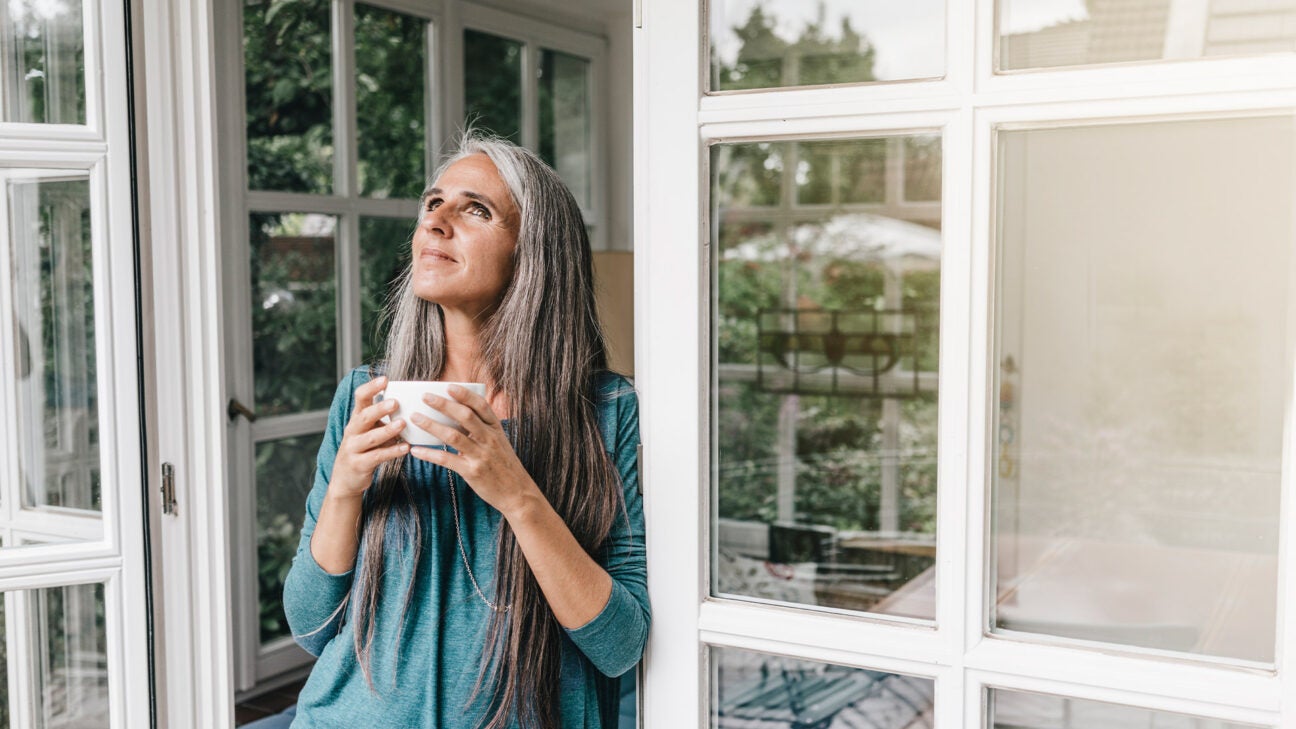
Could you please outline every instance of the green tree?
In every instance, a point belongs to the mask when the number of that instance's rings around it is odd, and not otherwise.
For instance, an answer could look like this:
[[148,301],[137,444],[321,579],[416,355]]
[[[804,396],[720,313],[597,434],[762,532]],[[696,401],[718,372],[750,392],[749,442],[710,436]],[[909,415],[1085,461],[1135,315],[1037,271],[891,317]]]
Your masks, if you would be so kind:
[[327,194],[332,192],[333,152],[330,0],[245,0],[243,17],[248,177],[249,189]]

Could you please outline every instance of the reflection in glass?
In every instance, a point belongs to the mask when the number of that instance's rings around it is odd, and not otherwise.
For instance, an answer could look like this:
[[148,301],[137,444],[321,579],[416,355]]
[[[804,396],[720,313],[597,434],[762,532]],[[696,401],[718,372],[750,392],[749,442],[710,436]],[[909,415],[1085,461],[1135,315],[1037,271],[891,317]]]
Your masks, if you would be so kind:
[[1249,725],[1245,725],[1193,716],[1082,699],[991,688],[989,701],[991,725],[994,729],[1149,729],[1248,729]]
[[1065,0],[1043,3],[1032,0],[998,0],[999,68],[1005,70],[1225,56],[1237,56],[1296,51],[1296,0],[1276,0],[1260,3],[1217,2],[1177,3],[1164,0]]
[[372,362],[383,356],[389,322],[384,320],[383,315],[388,296],[394,293],[396,283],[409,264],[411,239],[414,222],[406,219],[361,217],[359,222],[361,304],[362,362]]
[[881,203],[885,201],[889,140],[884,138],[857,140],[837,140],[818,142],[803,142],[798,145],[798,163],[796,168],[797,202],[807,204]]
[[331,38],[330,0],[244,0],[243,14],[248,176],[248,189],[328,194],[332,192],[333,160]]
[[336,289],[334,239],[335,217],[311,214],[259,213],[251,215],[251,270],[253,355],[256,410],[260,416],[328,409],[337,382]]
[[[16,713],[15,704],[26,703],[30,729],[77,729],[81,727],[107,727],[109,723],[109,681],[106,645],[104,589],[101,583],[5,593],[0,615],[0,727],[9,727]],[[11,674],[8,669],[11,663],[19,669]]]
[[591,174],[590,137],[589,60],[547,49],[542,49],[540,55],[540,77],[537,91],[539,98],[539,128],[540,156],[557,171],[582,207],[588,209],[590,202],[590,180]]
[[482,32],[464,29],[464,72],[466,121],[476,129],[486,130],[520,144],[522,115],[521,82],[523,43]]
[[849,3],[811,3],[798,0],[717,0],[707,4],[709,18],[711,72],[710,91],[721,91],[930,78],[944,75],[945,3],[941,0],[916,0],[900,4],[879,0],[855,0]]
[[323,433],[309,435],[266,441],[256,444],[255,462],[256,476],[258,576],[260,629],[260,641],[264,643],[291,635],[284,613],[282,599],[284,582],[298,545],[307,496],[313,484],[316,457]]
[[51,541],[97,539],[102,530],[96,514],[102,509],[94,304],[94,278],[88,176],[81,172],[9,169],[0,171],[4,184],[9,229],[0,232],[8,252],[13,299],[4,307],[12,318],[7,329],[14,340],[8,350],[15,354],[12,376],[17,396],[16,409],[6,417],[24,426],[15,429],[19,454],[13,471],[6,473],[0,496],[9,503],[44,511],[36,532],[25,522],[23,511],[15,511],[15,520],[2,526],[26,530],[34,539],[44,535]]
[[739,649],[715,647],[711,649],[711,726],[718,729],[760,727],[798,729],[812,727],[827,729],[848,729],[852,727],[870,727],[874,729],[932,729],[934,682],[930,679],[763,654]]
[[903,137],[874,139],[716,145],[712,153],[713,241],[716,257],[714,340],[716,501],[713,589],[718,594],[934,619],[937,376],[941,239],[939,203],[903,201]]
[[993,496],[997,628],[1266,662],[1274,660],[1279,496],[1286,384],[1293,365],[1287,342],[1293,219],[1287,213],[1296,197],[1291,116],[1093,126],[1000,133],[996,319]]
[[428,23],[417,18],[356,3],[355,8],[355,37],[357,138],[357,174],[360,194],[377,198],[398,197],[416,199],[421,195],[425,182],[425,135],[426,35]]
[[39,0],[6,0],[0,10],[0,115],[1,122],[84,124],[86,120],[85,62],[82,3],[77,0],[46,2]]

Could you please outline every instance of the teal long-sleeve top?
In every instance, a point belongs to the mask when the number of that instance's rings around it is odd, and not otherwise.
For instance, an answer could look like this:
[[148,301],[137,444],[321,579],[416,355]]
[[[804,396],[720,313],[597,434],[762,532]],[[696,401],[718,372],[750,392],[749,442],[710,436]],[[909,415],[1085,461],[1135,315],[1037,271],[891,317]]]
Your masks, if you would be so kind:
[[[338,610],[357,583],[350,572],[336,575],[325,572],[313,558],[309,546],[344,429],[354,406],[354,389],[371,378],[367,368],[356,368],[343,379],[336,392],[318,457],[313,488],[308,497],[300,544],[284,585],[284,610],[296,642],[318,659],[302,691],[292,728],[331,727],[469,728],[480,725],[485,717],[485,699],[470,702],[485,646],[489,609],[474,591],[457,544],[448,473],[440,467],[408,456],[404,463],[424,525],[417,568],[395,523],[388,524],[386,558],[370,665],[376,690],[370,690],[356,659],[351,628],[354,599]],[[585,626],[564,631],[561,649],[560,713],[564,729],[605,727],[605,717],[615,716],[616,677],[630,670],[641,658],[649,625],[642,503],[637,469],[638,403],[632,385],[623,377],[607,371],[596,376],[597,407],[601,434],[621,479],[627,509],[596,558],[614,580],[608,605]],[[503,517],[458,479],[458,505],[465,552],[475,578],[488,598],[493,598],[496,537]],[[412,582],[413,591],[402,623],[406,594]]]

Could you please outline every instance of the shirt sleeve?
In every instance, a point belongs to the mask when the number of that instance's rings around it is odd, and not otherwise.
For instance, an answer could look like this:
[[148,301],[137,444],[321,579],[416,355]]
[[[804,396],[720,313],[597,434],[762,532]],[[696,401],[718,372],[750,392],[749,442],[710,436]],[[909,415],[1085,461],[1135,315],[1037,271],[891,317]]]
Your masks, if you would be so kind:
[[283,601],[285,614],[294,639],[305,650],[315,656],[319,656],[327,643],[336,635],[344,620],[345,600],[351,587],[353,571],[335,575],[327,572],[317,563],[310,551],[310,542],[327,489],[338,448],[352,409],[355,388],[368,379],[362,370],[353,370],[340,383],[333,399],[325,432],[318,453],[313,485],[308,496],[299,545],[284,584]]
[[618,676],[633,668],[642,657],[650,624],[650,611],[646,578],[646,557],[642,498],[639,481],[638,458],[639,434],[637,397],[630,382],[618,376],[610,397],[615,405],[616,423],[614,445],[611,453],[622,483],[626,511],[614,527],[604,547],[603,565],[614,581],[608,603],[597,616],[581,627],[567,630],[568,636],[600,672],[608,676]]

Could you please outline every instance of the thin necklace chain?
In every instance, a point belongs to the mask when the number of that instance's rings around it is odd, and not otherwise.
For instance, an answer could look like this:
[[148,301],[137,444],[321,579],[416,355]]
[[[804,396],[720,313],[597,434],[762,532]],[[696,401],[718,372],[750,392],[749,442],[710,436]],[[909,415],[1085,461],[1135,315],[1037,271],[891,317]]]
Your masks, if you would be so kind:
[[453,470],[447,468],[450,478],[450,488],[458,548],[464,565],[474,590],[483,603],[487,605],[493,612],[504,612],[510,609],[508,605],[501,607],[487,598],[483,593],[474,575],[467,557],[462,537],[456,489],[457,475]]

